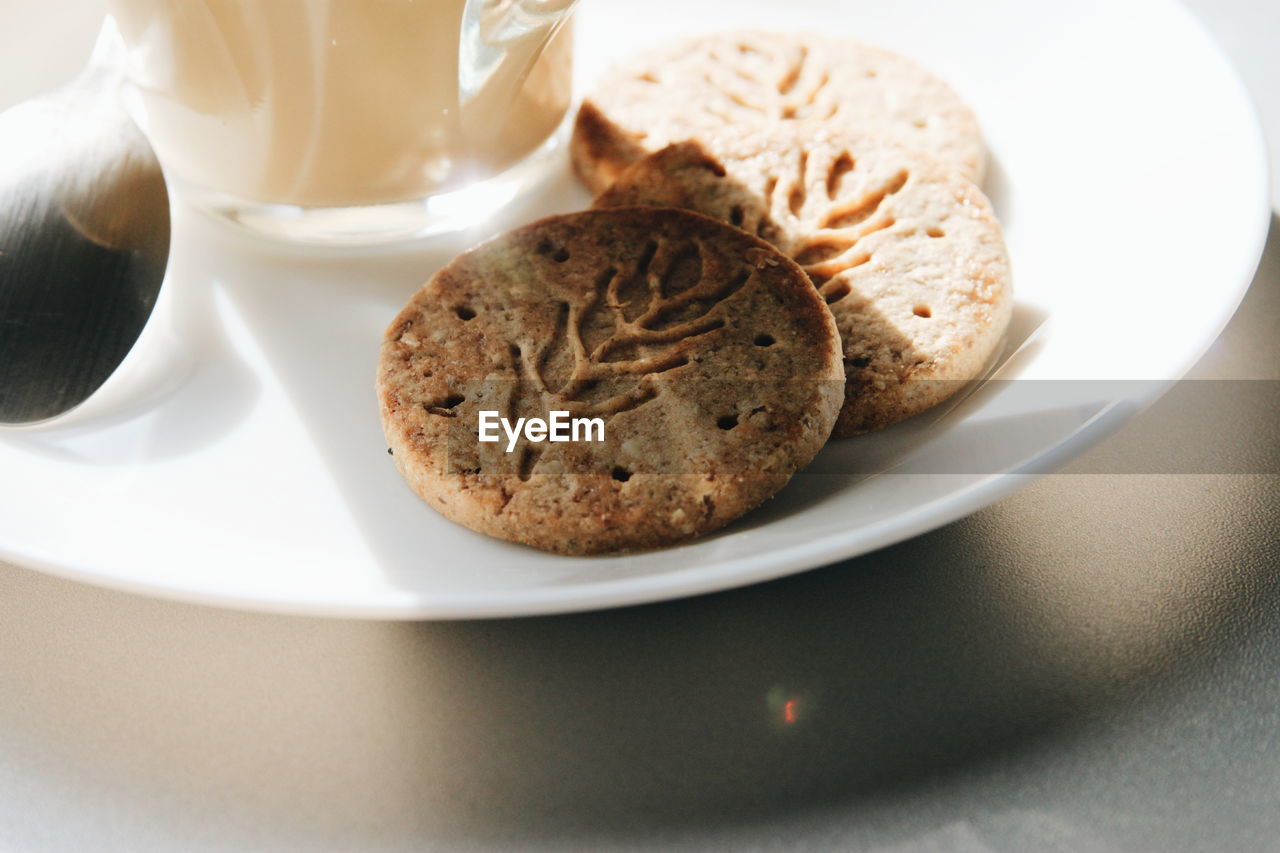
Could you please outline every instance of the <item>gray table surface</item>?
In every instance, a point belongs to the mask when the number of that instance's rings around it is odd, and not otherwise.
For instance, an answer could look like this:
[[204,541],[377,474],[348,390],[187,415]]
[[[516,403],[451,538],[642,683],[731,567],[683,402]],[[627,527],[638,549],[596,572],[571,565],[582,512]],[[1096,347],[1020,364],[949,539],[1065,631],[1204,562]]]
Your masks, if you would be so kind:
[[[112,593],[0,563],[0,849],[54,851],[111,850],[873,849],[899,851],[1280,849],[1280,383],[1280,216],[1276,216],[1260,271],[1232,324],[1183,387],[1068,468],[967,519],[878,553],[777,582],[685,601],[593,614],[490,622],[419,624],[332,621],[231,612]],[[1196,0],[1189,5],[1232,55],[1257,100],[1280,164],[1280,3]]]

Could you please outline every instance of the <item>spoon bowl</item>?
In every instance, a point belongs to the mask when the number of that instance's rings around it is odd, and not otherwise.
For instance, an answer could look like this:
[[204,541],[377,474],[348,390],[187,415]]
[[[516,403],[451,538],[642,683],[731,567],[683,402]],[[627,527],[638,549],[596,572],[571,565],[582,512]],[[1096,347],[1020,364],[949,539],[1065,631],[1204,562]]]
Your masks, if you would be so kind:
[[119,367],[140,336],[152,312],[164,278],[170,248],[170,211],[166,186],[157,160],[121,103],[122,59],[116,35],[109,24],[100,37],[88,66],[75,80],[53,93],[24,102],[0,114],[0,308],[0,426],[29,425],[52,421],[90,398]]

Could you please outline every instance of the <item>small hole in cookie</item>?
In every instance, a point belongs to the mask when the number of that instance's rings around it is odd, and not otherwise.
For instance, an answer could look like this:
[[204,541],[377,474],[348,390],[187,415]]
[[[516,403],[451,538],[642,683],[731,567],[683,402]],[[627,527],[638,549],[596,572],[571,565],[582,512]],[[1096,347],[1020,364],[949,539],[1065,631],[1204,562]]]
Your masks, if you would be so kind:
[[926,305],[916,305],[913,309],[913,314],[918,317],[925,318],[930,318],[932,314],[930,307]]
[[734,205],[730,212],[729,220],[730,224],[736,227],[741,227],[744,220],[744,213],[742,207],[739,205]]
[[467,306],[460,306],[455,309],[455,313],[461,320],[466,321],[473,319],[476,315],[475,311]]
[[612,469],[611,475],[614,480],[621,482],[627,482],[631,477],[631,472],[622,467],[619,466]]
[[771,335],[762,333],[762,334],[756,336],[754,340],[755,345],[762,347],[767,347],[772,346],[775,342],[775,338]]
[[457,394],[451,394],[442,401],[436,404],[429,404],[424,407],[429,413],[445,417],[457,417],[457,412],[453,410],[465,401],[465,397]]
[[927,229],[926,233],[932,238],[940,238],[945,236],[945,232],[940,228],[935,226]]
[[721,416],[717,421],[717,426],[723,430],[730,430],[737,426],[738,422],[738,419],[736,415]]
[[570,255],[568,251],[562,248],[558,250],[551,256],[553,260],[559,263],[563,263],[569,259]]
[[845,359],[845,363],[849,366],[855,368],[865,368],[869,366],[871,361],[869,357],[852,357],[854,358]]
[[518,359],[522,356],[522,351],[520,346],[515,344],[510,344],[509,349],[510,355],[514,358]]

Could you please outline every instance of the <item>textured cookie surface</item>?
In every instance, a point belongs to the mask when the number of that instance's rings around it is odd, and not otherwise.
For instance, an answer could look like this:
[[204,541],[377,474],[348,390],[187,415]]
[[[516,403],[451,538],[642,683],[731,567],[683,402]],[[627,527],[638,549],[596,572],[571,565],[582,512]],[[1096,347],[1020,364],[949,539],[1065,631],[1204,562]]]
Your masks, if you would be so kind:
[[579,111],[570,147],[576,171],[593,192],[603,191],[628,164],[673,142],[689,140],[709,142],[727,128],[816,121],[831,127],[883,137],[946,162],[974,181],[981,181],[985,160],[979,126],[972,112],[948,85],[907,58],[878,48],[821,36],[750,32],[732,32],[698,38],[637,56],[607,74]]
[[[720,527],[772,495],[821,448],[832,430],[843,396],[839,338],[830,313],[800,268],[763,241],[703,215],[661,208],[617,208],[550,217],[487,242],[455,259],[416,294],[388,329],[381,352],[378,387],[384,430],[399,470],[419,496],[447,517],[490,535],[561,553],[593,553],[670,544]],[[478,441],[481,410],[508,418],[548,418],[552,410],[604,421],[604,441],[533,442],[524,437],[509,453],[506,435],[496,444]]]
[[843,341],[847,393],[835,434],[843,437],[893,423],[936,404],[981,372],[1001,341],[1011,313],[1012,297],[1009,263],[1002,235],[987,199],[975,185],[936,162],[877,139],[818,128],[789,125],[717,137],[715,153],[696,143],[677,143],[634,164],[596,201],[597,206],[652,204],[683,207],[714,216],[764,237],[798,262],[812,278],[833,312]]

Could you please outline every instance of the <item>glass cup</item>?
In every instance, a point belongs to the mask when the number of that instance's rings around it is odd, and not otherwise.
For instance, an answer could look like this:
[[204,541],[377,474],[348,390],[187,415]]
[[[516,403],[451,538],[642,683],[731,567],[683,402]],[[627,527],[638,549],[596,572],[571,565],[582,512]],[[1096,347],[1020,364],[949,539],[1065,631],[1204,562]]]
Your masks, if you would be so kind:
[[257,231],[295,241],[354,244],[384,242],[455,230],[486,216],[536,179],[551,157],[571,95],[571,34],[564,24],[576,0],[108,0],[128,53],[129,107],[155,149],[170,185],[198,205]]

